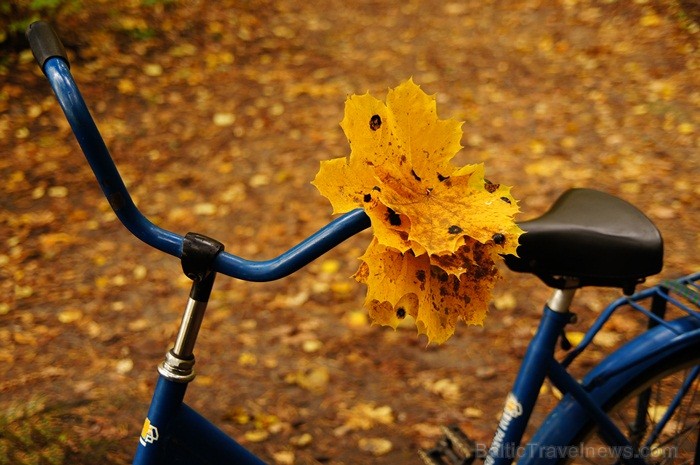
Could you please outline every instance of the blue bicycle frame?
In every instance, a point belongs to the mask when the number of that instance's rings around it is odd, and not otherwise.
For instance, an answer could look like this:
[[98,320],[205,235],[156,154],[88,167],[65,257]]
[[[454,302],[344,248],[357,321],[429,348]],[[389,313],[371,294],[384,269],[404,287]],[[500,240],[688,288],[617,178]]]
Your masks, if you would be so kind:
[[[554,350],[566,326],[571,320],[572,315],[567,309],[573,295],[572,291],[555,291],[554,296],[545,307],[538,331],[530,342],[511,392],[507,397],[505,406],[492,443],[485,460],[485,465],[507,465],[518,459],[524,464],[537,459],[549,456],[549,451],[545,452],[539,449],[550,444],[534,442],[523,448],[520,447],[524,432],[536,402],[541,387],[546,377],[562,392],[570,395],[582,409],[581,419],[591,418],[598,424],[600,433],[611,449],[622,451],[634,451],[636,450],[603,410],[598,402],[569,374],[561,363],[554,359]],[[633,453],[623,458],[626,463],[640,465],[646,463]],[[628,355],[634,360],[638,360],[645,353],[631,350]],[[565,430],[572,425],[562,425],[562,429]]]
[[[355,234],[369,227],[369,219],[362,210],[356,210],[338,218],[288,251],[273,259],[259,262],[249,261],[223,251],[223,246],[203,236],[182,236],[158,227],[141,214],[131,198],[75,83],[64,55],[51,52],[39,62],[107,199],[120,220],[130,232],[149,245],[182,260],[184,265],[193,253],[200,267],[187,274],[195,279],[176,343],[159,368],[160,375],[140,437],[134,464],[143,465],[183,463],[194,464],[260,464],[264,462],[230,438],[183,402],[188,383],[194,378],[192,351],[216,272],[247,281],[269,281],[287,276]],[[570,397],[583,416],[596,421],[605,440],[612,447],[633,448],[625,436],[611,421],[602,409],[597,398],[574,379],[554,357],[555,347],[571,317],[569,306],[574,290],[559,290],[545,307],[538,331],[530,343],[511,392],[508,396],[494,439],[485,460],[485,465],[507,465],[516,459],[524,432],[545,378],[549,377],[555,386]],[[640,344],[631,346],[624,355],[637,362],[644,359],[650,347]],[[640,465],[645,462],[640,458],[622,458],[626,463]]]

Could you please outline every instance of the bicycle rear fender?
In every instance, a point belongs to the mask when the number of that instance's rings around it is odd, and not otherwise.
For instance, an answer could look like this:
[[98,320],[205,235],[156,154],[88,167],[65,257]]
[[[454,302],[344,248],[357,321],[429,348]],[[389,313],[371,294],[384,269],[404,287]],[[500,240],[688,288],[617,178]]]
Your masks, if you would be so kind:
[[[668,360],[696,359],[700,349],[700,319],[693,317],[685,317],[651,329],[626,344],[603,360],[586,375],[581,384],[597,404],[604,407],[614,405],[620,394],[616,387],[648,374],[650,370],[663,371]],[[588,420],[588,412],[568,393],[549,414],[528,444],[521,452],[518,465],[538,465],[553,464],[561,460],[564,449],[581,438],[577,437]]]

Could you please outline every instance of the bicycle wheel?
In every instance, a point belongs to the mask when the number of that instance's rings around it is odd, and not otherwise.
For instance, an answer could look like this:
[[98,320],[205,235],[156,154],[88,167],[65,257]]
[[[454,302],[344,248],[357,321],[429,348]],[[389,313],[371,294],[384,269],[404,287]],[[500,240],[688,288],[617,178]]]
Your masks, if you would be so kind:
[[637,454],[649,464],[691,464],[698,463],[698,444],[700,428],[700,396],[698,392],[700,385],[700,354],[696,353],[693,361],[685,361],[653,376],[649,373],[649,380],[636,380],[634,384],[619,386],[616,401],[607,411],[613,421],[628,438],[636,450],[613,450],[599,436],[594,425],[588,423],[571,445],[568,455],[559,463],[582,464],[607,464],[620,463],[622,458],[630,454]]
[[698,448],[700,425],[700,336],[697,320],[686,318],[671,322],[672,329],[658,328],[649,331],[603,361],[584,378],[582,384],[596,402],[627,437],[636,450],[623,450],[610,448],[598,435],[596,424],[570,395],[566,395],[545,421],[532,439],[526,454],[520,458],[519,464],[534,465],[608,463],[622,463],[621,458],[632,453],[637,454],[649,464],[700,464],[700,452]]

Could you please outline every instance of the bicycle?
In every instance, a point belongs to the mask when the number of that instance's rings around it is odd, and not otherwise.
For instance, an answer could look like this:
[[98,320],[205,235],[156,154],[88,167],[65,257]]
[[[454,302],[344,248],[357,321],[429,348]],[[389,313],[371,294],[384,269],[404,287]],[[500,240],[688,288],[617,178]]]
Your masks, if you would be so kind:
[[[426,465],[467,464],[483,459],[486,465],[504,465],[516,460],[522,464],[548,464],[605,458],[629,464],[662,463],[669,459],[698,462],[700,410],[695,403],[700,367],[700,273],[667,282],[634,294],[636,286],[662,269],[663,243],[659,231],[646,216],[629,203],[610,195],[589,189],[573,189],[565,192],[543,216],[519,224],[527,233],[522,237],[517,256],[505,256],[505,264],[514,271],[535,274],[554,291],[545,305],[538,330],[532,338],[504,408],[491,446],[483,451],[457,427],[446,427],[444,438],[433,448],[418,453]],[[192,232],[183,237],[159,227],[142,215],[132,200],[71,75],[65,50],[49,25],[39,22],[30,26],[27,35],[36,58],[48,80],[103,191],[117,217],[131,233],[154,248],[180,259],[184,273],[192,280],[192,287],[175,342],[158,368],[159,377],[138,443],[133,463],[139,465],[162,463],[226,463],[259,464],[264,463],[183,402],[185,391],[194,377],[194,349],[216,273],[248,281],[270,281],[288,276],[371,224],[362,209],[343,215],[276,258],[261,262],[249,261],[226,252],[220,241]],[[566,368],[583,353],[612,315],[625,307],[648,317],[648,329],[602,360],[579,383]],[[553,355],[558,342],[567,345],[565,327],[575,319],[569,308],[577,290],[587,285],[620,288],[626,294],[603,311],[577,346],[558,362]],[[564,395],[526,445],[520,445],[540,390],[546,378]],[[585,446],[583,441],[594,440],[593,431],[602,442]]]

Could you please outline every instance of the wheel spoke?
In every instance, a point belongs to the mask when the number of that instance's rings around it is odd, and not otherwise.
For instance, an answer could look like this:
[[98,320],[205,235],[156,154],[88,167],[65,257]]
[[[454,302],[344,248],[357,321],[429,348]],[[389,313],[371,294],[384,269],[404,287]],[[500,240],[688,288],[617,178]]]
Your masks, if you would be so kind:
[[[649,455],[644,458],[647,463],[657,465],[669,465],[700,464],[700,433],[698,432],[700,423],[700,408],[694,403],[700,400],[698,393],[700,386],[700,366],[695,366],[670,374],[663,375],[657,379],[620,404],[610,414],[612,419],[623,431],[627,431],[630,441],[639,451]],[[596,434],[587,439],[584,445],[588,450],[569,462],[585,464],[604,463],[615,465],[624,463],[621,459],[617,459],[610,453],[590,456],[590,452],[603,451],[607,444]]]

